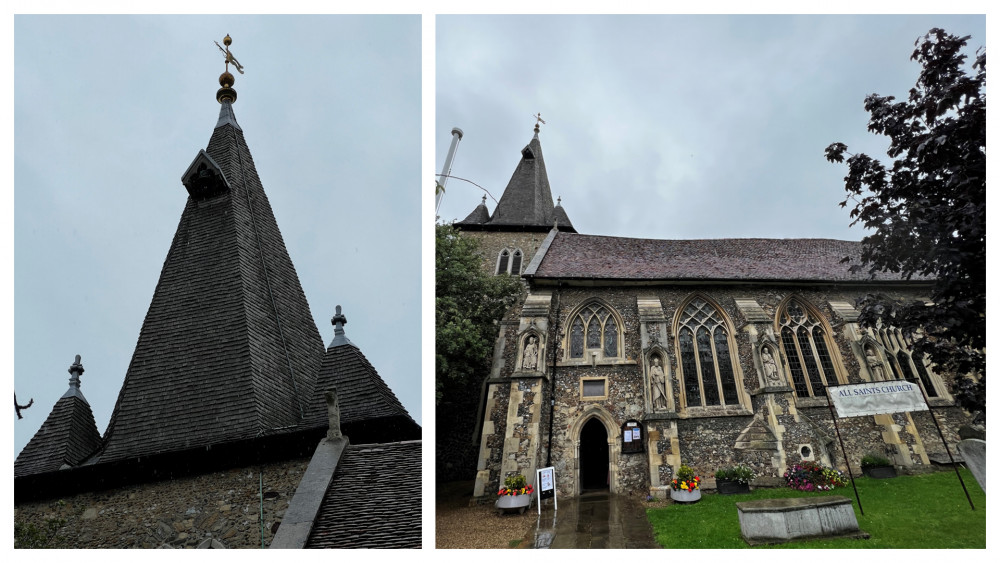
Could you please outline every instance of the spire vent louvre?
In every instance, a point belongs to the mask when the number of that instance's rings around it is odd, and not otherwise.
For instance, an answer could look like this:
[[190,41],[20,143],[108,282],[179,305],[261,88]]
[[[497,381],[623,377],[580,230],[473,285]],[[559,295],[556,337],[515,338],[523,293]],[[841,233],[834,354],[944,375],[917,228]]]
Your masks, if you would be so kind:
[[182,176],[182,182],[193,199],[206,199],[230,190],[229,184],[224,174],[218,165],[204,150],[200,150],[198,154]]

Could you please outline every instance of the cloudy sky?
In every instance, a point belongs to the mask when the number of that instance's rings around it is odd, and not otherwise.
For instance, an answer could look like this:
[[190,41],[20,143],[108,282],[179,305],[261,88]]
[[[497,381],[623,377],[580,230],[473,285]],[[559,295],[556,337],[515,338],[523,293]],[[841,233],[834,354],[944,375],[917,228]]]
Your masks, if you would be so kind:
[[224,58],[213,42],[231,34],[233,52],[246,71],[236,75],[236,113],[324,343],[334,338],[330,319],[340,303],[348,320],[346,330],[416,420],[421,422],[420,241],[421,22],[419,16],[119,17],[18,16],[14,18],[14,213],[14,385],[19,402],[36,401],[14,425],[14,456],[24,447],[68,387],[68,368],[78,353],[85,368],[81,389],[93,408],[99,432],[106,428],[187,196],[179,177],[210,138],[221,108],[214,98]]
[[[437,18],[436,172],[443,166],[454,125],[465,131],[451,173],[477,183],[499,199],[532,133],[535,112],[545,120],[540,137],[553,197],[562,196],[562,204],[579,233],[647,238],[716,238],[737,237],[862,239],[861,226],[850,228],[848,210],[840,208],[847,166],[828,163],[823,156],[826,146],[838,141],[872,156],[884,157],[887,140],[868,133],[864,99],[870,92],[905,99],[919,72],[919,65],[909,60],[915,40],[937,26],[957,35],[971,35],[969,54],[985,44],[985,16],[444,16]],[[450,179],[438,216],[444,221],[463,220],[481,200],[482,190],[470,184]]]

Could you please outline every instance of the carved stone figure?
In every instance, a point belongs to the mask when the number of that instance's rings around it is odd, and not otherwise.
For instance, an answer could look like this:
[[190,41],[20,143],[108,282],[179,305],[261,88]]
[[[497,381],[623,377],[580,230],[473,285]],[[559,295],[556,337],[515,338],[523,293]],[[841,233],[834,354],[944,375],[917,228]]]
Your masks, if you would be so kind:
[[530,336],[524,350],[522,364],[522,368],[526,370],[537,370],[538,354],[538,350],[537,337],[534,336]]
[[761,359],[764,371],[765,377],[768,382],[776,382],[780,379],[778,375],[777,366],[775,361],[768,348],[764,347],[761,352]]
[[871,372],[875,380],[880,381],[885,380],[882,364],[877,357],[871,348],[866,348],[866,359]]
[[652,360],[653,364],[650,369],[650,378],[652,390],[652,402],[654,409],[663,409],[668,407],[666,396],[666,378],[663,370],[660,364],[660,360],[658,356],[654,356]]

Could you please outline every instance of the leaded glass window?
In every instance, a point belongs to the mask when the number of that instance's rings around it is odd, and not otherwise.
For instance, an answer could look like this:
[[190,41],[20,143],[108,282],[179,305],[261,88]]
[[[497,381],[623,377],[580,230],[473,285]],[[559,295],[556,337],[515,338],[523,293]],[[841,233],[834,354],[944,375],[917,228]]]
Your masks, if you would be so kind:
[[826,385],[838,382],[826,335],[822,324],[817,316],[799,302],[793,298],[779,314],[781,341],[788,363],[793,386],[797,397],[819,397],[824,395]]
[[620,331],[614,316],[610,313],[609,309],[597,303],[586,306],[574,316],[571,324],[570,337],[570,358],[583,358],[587,350],[599,350],[605,358],[619,357],[619,339]]
[[900,330],[893,328],[882,328],[875,333],[878,339],[886,349],[888,362],[896,379],[905,379],[913,381],[919,379],[928,397],[938,397],[940,393],[937,387],[936,378],[931,375],[922,356],[912,352],[908,341],[903,336]]
[[496,275],[507,273],[514,275],[520,275],[523,261],[523,252],[519,249],[512,250],[505,248],[500,252],[497,263]]
[[497,274],[508,273],[509,251],[505,249],[500,253],[497,269]]
[[705,406],[739,404],[739,395],[736,384],[728,333],[720,311],[703,299],[695,298],[686,306],[681,315],[678,341],[680,350],[680,362],[687,406]]

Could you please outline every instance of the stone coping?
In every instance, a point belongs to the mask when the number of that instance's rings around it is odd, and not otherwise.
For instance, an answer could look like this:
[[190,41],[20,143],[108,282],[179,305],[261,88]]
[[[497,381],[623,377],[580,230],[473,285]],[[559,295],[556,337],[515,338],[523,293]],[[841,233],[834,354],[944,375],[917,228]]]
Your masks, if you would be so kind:
[[829,496],[827,497],[804,497],[765,499],[735,503],[738,510],[745,512],[787,512],[824,506],[834,506],[844,504],[853,504],[849,498],[842,496]]

